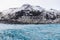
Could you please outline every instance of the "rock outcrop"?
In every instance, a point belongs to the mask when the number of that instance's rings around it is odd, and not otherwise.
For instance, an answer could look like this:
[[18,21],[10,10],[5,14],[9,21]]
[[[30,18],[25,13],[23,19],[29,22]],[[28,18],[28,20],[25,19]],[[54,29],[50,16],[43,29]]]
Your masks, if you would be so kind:
[[25,24],[27,23],[30,24],[34,23],[38,24],[41,23],[45,24],[46,23],[60,23],[60,11],[58,11],[54,9],[46,10],[43,8],[39,6],[33,6],[28,4],[24,4],[22,7],[18,8],[11,8],[7,10],[2,11],[1,13],[0,11],[0,22],[7,23],[20,23],[18,24],[22,23],[26,23]]

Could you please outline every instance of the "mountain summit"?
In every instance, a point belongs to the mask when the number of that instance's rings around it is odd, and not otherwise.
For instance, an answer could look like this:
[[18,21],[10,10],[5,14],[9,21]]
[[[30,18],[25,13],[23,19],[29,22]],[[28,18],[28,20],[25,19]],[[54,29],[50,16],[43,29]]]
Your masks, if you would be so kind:
[[7,10],[5,10],[1,12],[0,13],[0,22],[7,23],[20,23],[18,24],[22,23],[26,23],[24,24],[29,23],[27,24],[36,23],[45,23],[43,24],[48,23],[60,23],[60,11],[58,11],[54,9],[46,10],[43,8],[39,6],[34,6],[27,4],[23,4],[25,5],[21,5],[23,6],[19,8],[11,8]]

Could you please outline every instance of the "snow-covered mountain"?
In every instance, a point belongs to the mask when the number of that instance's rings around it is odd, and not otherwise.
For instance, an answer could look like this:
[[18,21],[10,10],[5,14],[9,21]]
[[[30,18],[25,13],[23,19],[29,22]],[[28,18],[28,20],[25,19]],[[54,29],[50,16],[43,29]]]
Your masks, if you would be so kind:
[[24,5],[21,6],[23,7],[15,8],[11,8],[7,10],[2,11],[2,16],[0,16],[0,19],[11,20],[12,20],[15,21],[13,20],[20,22],[21,22],[25,23],[23,22],[28,23],[60,23],[59,19],[60,21],[60,11],[53,9],[46,10],[43,8],[39,6],[33,6],[28,4],[24,4]]
[[44,10],[42,7],[38,6],[32,6],[28,4],[23,4],[25,5],[21,5],[23,6],[19,8],[9,8],[8,10],[4,10],[3,13],[6,14],[13,13],[23,10],[35,11],[40,11],[40,12]]

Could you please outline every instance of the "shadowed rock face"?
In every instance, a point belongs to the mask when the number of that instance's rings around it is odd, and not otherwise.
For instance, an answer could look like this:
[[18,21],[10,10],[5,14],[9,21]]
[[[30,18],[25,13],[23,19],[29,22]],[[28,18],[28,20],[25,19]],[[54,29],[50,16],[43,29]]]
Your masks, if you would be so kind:
[[2,12],[1,11],[0,17],[0,21],[4,23],[60,23],[60,12],[54,9],[46,10],[43,8],[39,6],[33,6],[28,4],[24,4],[21,8],[11,8]]

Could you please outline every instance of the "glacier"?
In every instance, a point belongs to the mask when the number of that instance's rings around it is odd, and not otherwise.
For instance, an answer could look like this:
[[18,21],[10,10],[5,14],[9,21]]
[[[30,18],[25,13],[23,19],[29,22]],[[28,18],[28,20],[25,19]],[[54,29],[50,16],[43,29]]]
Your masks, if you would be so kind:
[[38,25],[32,24],[26,24],[28,25],[24,24],[26,25],[13,24],[0,24],[0,40],[60,40],[60,24],[44,24],[46,25],[40,24],[36,24]]

